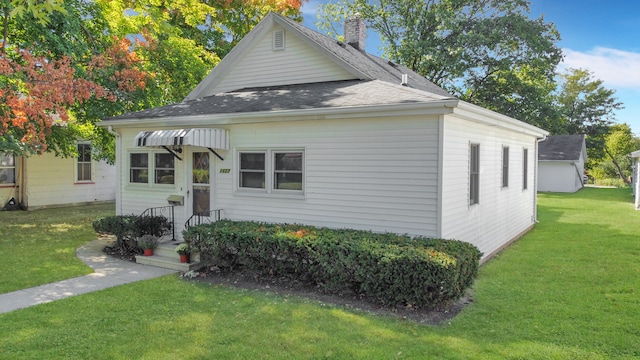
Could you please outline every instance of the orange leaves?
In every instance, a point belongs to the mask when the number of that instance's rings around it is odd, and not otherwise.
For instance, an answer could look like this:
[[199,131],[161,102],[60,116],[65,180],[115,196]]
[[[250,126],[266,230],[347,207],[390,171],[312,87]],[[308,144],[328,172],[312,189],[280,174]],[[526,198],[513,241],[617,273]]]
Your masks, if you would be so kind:
[[57,59],[35,56],[28,50],[0,53],[0,136],[10,135],[32,150],[39,153],[47,150],[47,137],[51,132],[53,126],[65,126],[69,120],[69,109],[82,104],[92,98],[117,101],[117,93],[138,91],[146,86],[146,73],[137,69],[136,63],[140,59],[131,51],[131,42],[126,39],[116,41],[106,52],[93,57],[86,67],[87,77],[80,77],[75,68],[82,69],[81,64],[74,64],[72,59],[66,56]]

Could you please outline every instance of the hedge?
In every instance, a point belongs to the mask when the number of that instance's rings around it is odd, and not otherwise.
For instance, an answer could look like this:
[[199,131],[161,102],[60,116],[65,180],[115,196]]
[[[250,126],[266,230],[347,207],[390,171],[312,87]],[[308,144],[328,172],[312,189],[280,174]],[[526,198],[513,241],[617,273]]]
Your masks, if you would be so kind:
[[137,239],[144,235],[151,235],[159,237],[171,230],[172,225],[166,217],[160,216],[117,215],[119,216],[110,216],[97,219],[92,224],[95,231],[100,234],[108,234],[116,236],[117,242],[117,246],[125,250],[137,250]]
[[266,274],[284,276],[318,286],[327,291],[338,292],[347,288],[387,306],[393,306],[401,304],[424,308],[433,308],[443,303],[460,298],[472,283],[477,273],[481,252],[474,246],[463,241],[435,239],[387,233],[381,234],[367,231],[321,228],[300,225],[247,222],[222,221],[191,227],[183,232],[185,240],[197,251],[201,253],[201,258],[215,265],[235,269],[242,266]]

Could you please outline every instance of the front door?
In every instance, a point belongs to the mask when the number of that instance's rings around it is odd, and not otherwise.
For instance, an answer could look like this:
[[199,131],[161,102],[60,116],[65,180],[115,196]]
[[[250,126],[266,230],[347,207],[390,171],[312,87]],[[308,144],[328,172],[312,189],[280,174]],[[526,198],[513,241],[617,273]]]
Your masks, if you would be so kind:
[[210,161],[209,152],[192,152],[192,179],[191,183],[192,203],[192,214],[210,217],[211,205]]

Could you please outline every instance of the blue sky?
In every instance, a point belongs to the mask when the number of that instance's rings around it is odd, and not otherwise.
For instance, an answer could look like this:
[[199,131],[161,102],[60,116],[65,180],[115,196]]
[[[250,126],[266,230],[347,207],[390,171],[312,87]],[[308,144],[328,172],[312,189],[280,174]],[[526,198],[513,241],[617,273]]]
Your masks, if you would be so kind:
[[[590,70],[596,78],[603,80],[605,87],[616,90],[615,96],[623,103],[625,108],[616,112],[617,123],[628,123],[636,135],[640,137],[640,0],[531,0],[531,16],[536,18],[543,14],[546,22],[553,22],[560,32],[561,40],[558,45],[563,49],[564,61],[560,67],[582,68]],[[314,28],[317,21],[315,10],[319,4],[326,1],[311,0],[303,5],[304,25]],[[369,34],[367,41],[367,51],[380,56],[379,43],[374,34]]]

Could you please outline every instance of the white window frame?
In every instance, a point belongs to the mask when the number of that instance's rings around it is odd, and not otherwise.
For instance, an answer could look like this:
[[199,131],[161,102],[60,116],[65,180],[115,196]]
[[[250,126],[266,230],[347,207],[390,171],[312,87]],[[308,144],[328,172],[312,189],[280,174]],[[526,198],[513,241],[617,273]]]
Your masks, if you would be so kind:
[[[74,170],[74,175],[75,183],[79,184],[94,183],[94,165],[93,156],[92,152],[93,148],[92,144],[89,142],[78,142],[76,146],[79,155],[75,159],[74,166],[75,172]],[[79,165],[84,164],[89,163],[89,179],[80,179],[81,172],[79,170]],[[80,148],[82,146],[89,146],[89,155],[90,157],[89,161],[80,161],[80,155],[81,157]]]
[[[469,143],[469,205],[474,205],[479,204],[480,182],[480,143]],[[476,150],[476,155],[475,160],[473,155],[474,151],[474,147]]]
[[4,183],[0,183],[0,187],[15,186],[16,182],[17,171],[16,162],[16,156],[8,153],[0,153],[3,157],[12,157],[13,159],[13,166],[3,165],[0,164],[0,169],[12,169],[13,171],[13,182],[9,183],[10,182]]
[[[172,155],[163,150],[143,150],[139,149],[132,149],[127,152],[127,185],[136,187],[165,188],[175,188],[177,181],[176,175],[177,171],[177,166],[175,157],[173,157],[173,172],[174,176],[173,183],[169,183],[165,184],[156,182],[156,170],[167,169],[170,168],[156,168],[156,154],[165,154]],[[132,166],[131,161],[131,154],[145,154],[147,157],[147,182],[132,182],[131,175]],[[135,168],[139,170],[144,168]]]
[[522,182],[523,187],[523,191],[528,189],[528,177],[529,167],[528,162],[529,164],[528,157],[528,148],[523,148],[523,176],[523,184]]
[[[236,194],[260,194],[278,196],[304,196],[306,187],[305,181],[306,175],[306,162],[305,149],[301,148],[293,148],[289,149],[285,148],[265,148],[261,149],[236,149],[235,154],[235,166],[237,170],[234,173],[234,181]],[[242,154],[264,154],[265,158],[264,180],[264,188],[259,188],[241,187],[240,184],[242,170],[240,167]],[[277,154],[282,154],[284,153],[300,153],[302,157],[301,171],[286,170],[278,171],[276,169],[275,159]],[[301,173],[301,185],[302,189],[298,190],[284,189],[277,189],[275,176],[279,173]]]
[[[176,180],[176,161],[175,163],[176,158],[171,153],[165,152],[161,152],[153,151],[153,184],[155,186],[166,186],[168,185],[175,186]],[[157,179],[158,178],[157,171],[172,171],[173,175],[173,181],[170,183],[166,183],[158,182]],[[172,161],[172,167],[158,167],[157,163],[157,159],[158,155],[161,155],[170,157]]]
[[510,159],[509,151],[510,153],[509,146],[504,146],[503,144],[502,149],[502,153],[501,182],[502,188],[508,188],[509,186],[509,175],[510,171],[509,166],[510,166],[509,161],[510,163],[509,157]]

